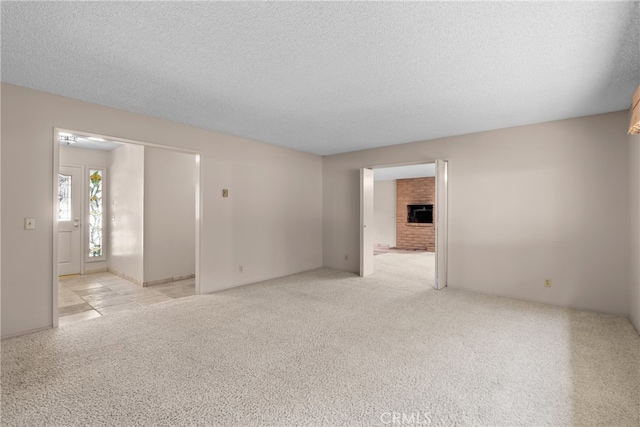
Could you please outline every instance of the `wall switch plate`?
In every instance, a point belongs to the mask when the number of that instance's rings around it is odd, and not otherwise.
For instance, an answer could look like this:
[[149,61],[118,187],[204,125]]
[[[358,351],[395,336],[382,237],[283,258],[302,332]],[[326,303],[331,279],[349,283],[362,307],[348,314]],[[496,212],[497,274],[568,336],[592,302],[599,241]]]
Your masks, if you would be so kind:
[[223,189],[222,192],[222,197],[228,197],[229,190],[227,189]]
[[25,218],[24,221],[24,229],[27,230],[35,230],[35,219],[33,218]]

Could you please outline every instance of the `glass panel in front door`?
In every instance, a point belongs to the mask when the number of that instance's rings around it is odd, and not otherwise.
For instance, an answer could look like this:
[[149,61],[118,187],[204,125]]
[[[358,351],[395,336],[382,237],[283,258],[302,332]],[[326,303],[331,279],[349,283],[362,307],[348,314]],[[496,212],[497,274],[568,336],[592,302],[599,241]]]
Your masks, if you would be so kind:
[[59,212],[58,221],[70,221],[72,213],[71,200],[72,178],[70,175],[60,174],[59,175],[58,191],[59,203]]

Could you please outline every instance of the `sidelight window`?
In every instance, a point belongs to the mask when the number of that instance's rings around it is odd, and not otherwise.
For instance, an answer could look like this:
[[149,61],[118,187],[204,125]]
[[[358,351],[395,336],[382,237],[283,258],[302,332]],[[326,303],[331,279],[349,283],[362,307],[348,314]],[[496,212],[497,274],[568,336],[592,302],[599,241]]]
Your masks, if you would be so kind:
[[103,171],[98,169],[90,169],[89,184],[89,258],[103,257]]

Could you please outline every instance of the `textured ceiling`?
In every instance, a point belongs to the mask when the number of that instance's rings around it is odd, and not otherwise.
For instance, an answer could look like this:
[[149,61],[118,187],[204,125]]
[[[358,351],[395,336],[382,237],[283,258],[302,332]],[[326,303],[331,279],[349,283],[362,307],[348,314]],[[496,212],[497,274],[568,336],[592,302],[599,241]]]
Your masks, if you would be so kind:
[[260,2],[2,2],[2,81],[322,155],[625,109],[629,107],[633,91],[640,82],[640,2],[390,2],[386,3]]

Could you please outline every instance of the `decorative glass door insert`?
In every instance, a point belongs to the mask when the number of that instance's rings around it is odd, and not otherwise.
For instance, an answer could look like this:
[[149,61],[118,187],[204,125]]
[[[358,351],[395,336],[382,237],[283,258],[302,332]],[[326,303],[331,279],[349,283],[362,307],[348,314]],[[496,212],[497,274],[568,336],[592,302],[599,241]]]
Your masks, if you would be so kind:
[[71,221],[72,209],[71,201],[72,199],[72,175],[59,174],[58,192],[59,204],[59,210],[58,221]]
[[96,169],[90,169],[89,184],[89,257],[92,258],[103,257],[103,179],[103,171]]

